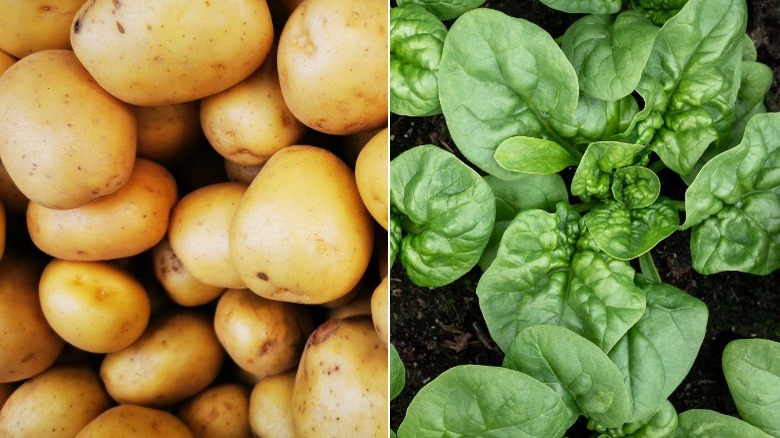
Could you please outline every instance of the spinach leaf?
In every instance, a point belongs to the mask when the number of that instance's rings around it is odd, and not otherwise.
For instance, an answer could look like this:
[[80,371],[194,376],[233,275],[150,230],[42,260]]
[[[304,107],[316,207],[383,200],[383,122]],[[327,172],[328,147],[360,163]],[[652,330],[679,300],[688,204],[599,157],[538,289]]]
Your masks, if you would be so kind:
[[497,163],[503,168],[512,172],[539,174],[555,174],[570,166],[576,166],[579,162],[579,157],[575,156],[565,148],[553,141],[539,138],[520,136],[515,136],[502,141],[498,146],[494,156]]
[[516,136],[534,137],[552,140],[565,147],[566,143],[553,129],[549,120],[555,117],[569,125],[577,106],[578,88],[575,71],[551,36],[537,25],[522,19],[510,17],[498,11],[482,8],[465,13],[453,23],[445,41],[439,72],[439,90],[441,106],[450,134],[460,150],[469,161],[486,172],[504,179],[518,178],[518,174],[503,169],[493,157],[499,144],[508,138]]
[[[632,95],[613,101],[605,101],[581,92],[573,118],[570,122],[564,122],[551,118],[549,123],[553,130],[576,145],[586,145],[596,141],[620,136],[632,126],[632,122],[638,111],[638,104]],[[578,150],[584,148],[579,146]]]
[[619,12],[622,6],[622,0],[539,0],[548,7],[564,12],[573,13],[608,14],[613,14]]
[[406,382],[406,373],[404,364],[396,348],[393,344],[390,344],[389,352],[390,364],[390,400],[394,399],[401,393],[405,386]]
[[441,113],[438,95],[438,68],[447,31],[445,25],[435,16],[421,6],[412,5],[391,8],[389,33],[390,43],[390,110],[395,114],[414,116],[427,116]]
[[629,423],[621,428],[626,438],[673,438],[678,427],[678,420],[677,413],[673,405],[667,399],[663,404],[661,409],[648,420],[634,423]]
[[663,25],[668,20],[680,11],[681,8],[686,4],[688,0],[631,0],[631,4],[633,8],[645,14],[655,24],[659,26]]
[[718,152],[728,149],[738,144],[743,137],[746,124],[753,115],[766,112],[766,108],[764,104],[764,100],[771,86],[773,78],[772,70],[766,65],[759,62],[747,61],[741,61],[741,84],[738,91],[735,112],[734,122],[727,136],[723,142],[724,146]]
[[418,5],[423,7],[441,20],[448,20],[458,17],[468,11],[477,8],[483,4],[486,0],[397,0],[398,6],[413,5]]
[[612,197],[613,191],[613,176],[616,170],[634,164],[644,150],[644,146],[637,144],[625,143],[614,141],[603,141],[590,144],[586,150],[571,182],[571,193],[586,202],[594,198],[601,199],[608,199]]
[[729,388],[741,417],[746,421],[773,436],[780,436],[780,363],[778,359],[780,355],[780,343],[764,339],[739,339],[729,343],[724,350],[722,360],[723,371]]
[[463,275],[476,265],[490,237],[495,219],[495,197],[491,189],[478,173],[463,163],[454,155],[433,145],[423,145],[407,150],[392,160],[390,164],[390,202],[397,219],[407,233],[401,242],[399,254],[403,266],[410,279],[419,286],[436,287],[446,285]]
[[769,438],[771,437],[758,428],[748,423],[737,418],[719,413],[714,411],[701,409],[692,409],[678,415],[679,425],[675,437],[682,438],[736,437],[745,438]]
[[406,415],[398,430],[399,438],[470,437],[515,438],[562,437],[567,427],[567,417],[563,402],[552,389],[528,375],[506,368],[475,365],[464,365],[452,368],[444,372],[421,389],[409,405]]
[[389,263],[391,266],[394,264],[401,247],[401,242],[403,238],[403,231],[398,215],[393,208],[392,210],[389,222]]

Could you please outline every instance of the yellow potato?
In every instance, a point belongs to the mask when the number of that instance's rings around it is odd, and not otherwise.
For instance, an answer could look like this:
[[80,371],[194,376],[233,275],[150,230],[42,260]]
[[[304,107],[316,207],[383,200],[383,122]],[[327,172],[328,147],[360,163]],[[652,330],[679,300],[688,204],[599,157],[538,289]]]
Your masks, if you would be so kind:
[[233,162],[226,159],[224,161],[224,167],[229,181],[241,182],[249,185],[251,183],[262,168],[262,165],[245,165]]
[[371,298],[374,291],[369,288],[363,286],[357,295],[351,300],[337,307],[328,308],[327,315],[327,319],[345,318],[350,316],[361,315],[366,315],[370,316],[372,314],[371,307]]
[[0,76],[12,65],[18,60],[11,55],[1,50],[0,51]]
[[92,421],[76,435],[76,438],[136,437],[195,438],[193,434],[181,420],[169,413],[161,410],[129,404],[114,407],[106,411]]
[[0,0],[0,49],[21,58],[35,52],[50,49],[70,49],[70,25],[76,12],[85,0],[59,0],[55,2],[43,0]]
[[252,390],[249,405],[249,418],[252,432],[258,437],[291,438],[295,438],[292,422],[293,413],[292,406],[292,396],[295,379],[296,371],[292,370],[287,372],[265,377],[257,382]]
[[216,337],[210,319],[201,314],[189,311],[179,310],[164,315],[159,319],[151,323],[144,334],[134,343],[125,349],[107,354],[101,364],[100,375],[111,397],[121,404],[135,404],[155,407],[168,405],[185,399],[205,389],[217,377],[224,358],[224,353]]
[[193,152],[203,137],[201,130],[198,101],[191,101],[176,104],[153,106],[140,106],[136,108],[138,131],[137,155],[166,165],[171,165],[177,163],[184,157]]
[[363,275],[370,260],[373,244],[373,221],[361,201],[352,171],[332,153],[312,146],[290,146],[279,151],[267,162],[246,192],[235,213],[230,231],[230,250],[234,263],[247,287],[259,295],[270,299],[309,304],[319,304],[337,300],[351,291]]
[[375,135],[362,149],[357,159],[355,167],[355,175],[358,188],[362,199],[368,210],[377,222],[386,230],[388,229],[388,218],[389,210],[388,193],[389,141],[389,130],[385,128]]
[[0,411],[0,436],[20,438],[26,437],[69,438],[74,436],[91,421],[110,407],[112,403],[96,372],[88,366],[66,365],[57,365],[25,382],[14,392]]
[[377,130],[364,131],[340,137],[341,143],[340,147],[346,163],[354,168],[358,157],[362,149],[368,141],[372,139],[380,130],[376,129]]
[[375,328],[379,337],[385,344],[389,343],[390,330],[389,327],[389,278],[385,276],[373,292],[371,300],[371,313],[374,325]]
[[188,400],[178,411],[177,415],[198,438],[252,438],[249,420],[249,390],[243,386],[238,384],[222,384],[207,389]]
[[168,227],[170,212],[177,199],[176,181],[164,167],[151,161],[139,158],[127,183],[116,193],[78,208],[67,210],[58,210],[47,208],[35,202],[30,203],[27,213],[27,223],[31,238],[38,248],[54,257],[67,260],[97,261],[114,259],[136,255],[153,247],[164,237]]
[[106,262],[67,261],[56,259],[48,263],[41,277],[39,285],[39,295],[44,315],[54,331],[70,344],[88,352],[105,353],[119,350],[128,346],[141,336],[147,325],[150,315],[150,300],[143,286],[129,273]]
[[233,289],[225,292],[219,300],[214,317],[214,326],[218,339],[228,354],[239,367],[261,378],[265,376],[286,371],[297,366],[304,345],[313,328],[312,317],[308,308],[295,304],[265,299],[245,289]]
[[132,170],[136,152],[136,120],[133,108],[110,95],[97,85],[72,52],[65,50],[47,50],[34,53],[17,62],[0,77],[0,129],[0,156],[8,172],[20,190],[32,201],[50,208],[63,209],[75,208],[115,192],[127,181]]
[[245,288],[244,283],[231,258],[229,246],[229,235],[230,225],[237,207],[247,188],[246,184],[235,182],[227,182],[207,186],[191,192],[178,201],[171,214],[168,237],[171,246],[174,252],[193,277],[204,284],[226,288]]
[[208,285],[196,280],[182,263],[171,247],[166,237],[152,249],[151,253],[154,266],[155,276],[162,285],[169,297],[177,304],[188,307],[201,305],[212,301],[221,295],[225,288]]
[[388,74],[388,6],[385,0],[306,0],[299,5],[287,20],[279,40],[278,65],[281,88],[288,106],[297,119],[313,129],[330,134],[344,135],[378,128],[386,124],[388,113],[387,80]]
[[293,413],[293,424],[296,436],[311,438],[324,437],[342,437],[353,436],[386,438],[388,433],[388,360],[386,344],[379,339],[369,317],[352,317],[350,318],[328,320],[318,327],[309,338],[298,368],[292,397]]
[[223,90],[241,81],[259,67],[270,50],[273,39],[273,26],[266,0],[231,0],[196,2],[182,2],[174,0],[93,0],[85,3],[77,13],[71,28],[71,43],[75,53],[101,86],[120,99],[138,105],[160,105],[192,101]]
[[42,266],[38,261],[31,257],[8,251],[0,262],[0,334],[0,383],[19,381],[41,373],[52,365],[63,348],[64,342],[51,328],[46,321],[41,308],[38,293],[38,282]]
[[201,123],[205,134],[213,148],[227,159],[239,164],[250,165],[259,165],[264,163],[279,149],[296,143],[307,129],[288,109],[281,92],[277,71],[275,47],[261,67],[244,80],[228,89],[202,99],[200,110]]
[[0,201],[9,214],[20,215],[25,215],[29,201],[27,197],[20,191],[8,173],[6,168],[0,160]]

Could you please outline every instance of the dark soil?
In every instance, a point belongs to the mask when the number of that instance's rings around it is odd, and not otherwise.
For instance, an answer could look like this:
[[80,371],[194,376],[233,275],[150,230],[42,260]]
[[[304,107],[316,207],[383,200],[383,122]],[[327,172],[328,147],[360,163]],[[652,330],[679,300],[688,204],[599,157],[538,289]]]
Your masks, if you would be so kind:
[[[726,343],[734,339],[754,337],[780,340],[780,305],[777,300],[780,289],[780,271],[764,277],[738,273],[726,273],[704,276],[692,270],[690,257],[688,232],[678,232],[659,244],[651,253],[663,280],[704,301],[708,306],[710,315],[705,340],[692,370],[670,399],[679,412],[695,408],[705,408],[731,415],[737,414],[721,370],[721,354]],[[474,290],[481,274],[479,267],[448,286],[434,289],[417,287],[406,277],[399,263],[391,271],[391,338],[406,366],[406,388],[391,404],[391,427],[395,430],[403,419],[406,408],[419,389],[446,369],[463,364],[500,365],[504,356],[491,339],[481,314]],[[765,101],[768,111],[780,111],[780,0],[749,0],[749,16],[748,31],[757,46],[758,60],[770,66],[776,75]],[[434,144],[459,154],[448,133],[442,116],[415,118],[392,116],[391,121],[391,158],[409,148],[422,144]],[[487,1],[485,6],[505,11],[509,15],[526,18],[545,28],[554,36],[560,35],[575,17],[554,12],[537,2],[518,2],[514,0]],[[573,437],[590,435],[581,423],[573,427],[568,436]]]

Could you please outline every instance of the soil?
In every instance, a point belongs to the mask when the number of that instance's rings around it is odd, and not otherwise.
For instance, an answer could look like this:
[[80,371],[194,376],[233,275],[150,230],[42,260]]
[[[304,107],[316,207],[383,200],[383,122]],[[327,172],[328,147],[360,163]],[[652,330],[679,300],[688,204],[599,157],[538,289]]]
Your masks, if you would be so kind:
[[[669,399],[679,412],[695,408],[710,409],[730,415],[738,415],[721,371],[721,354],[726,344],[733,339],[757,337],[780,341],[780,305],[777,298],[780,291],[780,270],[764,277],[730,272],[704,276],[694,271],[691,266],[688,232],[677,232],[654,248],[651,253],[664,282],[674,285],[705,302],[710,310],[706,337],[691,372]],[[403,419],[406,408],[419,389],[446,369],[463,364],[501,365],[503,354],[491,339],[481,314],[475,290],[481,271],[478,267],[448,286],[432,289],[415,286],[406,276],[397,262],[391,272],[391,338],[406,366],[406,388],[391,404],[391,426],[395,431]],[[748,32],[757,46],[758,60],[770,66],[774,72],[774,82],[765,100],[768,111],[780,111],[780,0],[749,0]],[[392,115],[391,120],[391,158],[409,148],[423,144],[435,144],[459,155],[448,133],[442,116],[411,118]],[[548,30],[553,36],[560,35],[576,17],[554,12],[538,2],[498,1],[486,1],[485,6],[501,10],[511,15],[528,19]],[[569,432],[569,437],[590,436],[584,425],[578,423]],[[676,189],[681,193],[685,188],[681,186]]]

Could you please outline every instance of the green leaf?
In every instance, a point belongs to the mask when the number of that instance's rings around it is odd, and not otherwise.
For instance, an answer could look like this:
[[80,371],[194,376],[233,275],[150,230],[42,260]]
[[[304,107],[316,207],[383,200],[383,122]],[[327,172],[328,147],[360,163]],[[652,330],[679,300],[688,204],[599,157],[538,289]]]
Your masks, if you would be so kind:
[[581,412],[587,417],[607,427],[617,427],[626,422],[631,410],[630,400],[626,391],[621,372],[604,352],[590,341],[565,328],[551,325],[536,325],[523,330],[512,343],[507,351],[503,366],[528,374],[555,390],[564,402],[569,412],[569,425],[573,424]]
[[582,145],[619,136],[630,127],[633,120],[638,111],[638,105],[634,97],[630,95],[616,101],[605,101],[586,94],[581,94],[572,120],[565,122],[550,118],[550,124],[553,129],[565,138],[570,140],[577,145]]
[[737,97],[734,121],[728,135],[725,139],[719,152],[737,145],[743,137],[746,124],[753,115],[766,112],[766,108],[764,104],[764,100],[771,86],[773,78],[772,70],[766,65],[758,62],[746,61],[742,61],[741,66],[741,83]]
[[549,121],[551,117],[569,122],[577,107],[578,91],[576,73],[552,37],[540,27],[523,19],[510,17],[496,10],[481,8],[462,15],[451,27],[445,43],[439,70],[439,89],[441,106],[451,135],[455,143],[466,158],[484,171],[504,179],[518,178],[517,173],[505,170],[493,158],[499,144],[509,137],[520,136],[559,140]]
[[[627,433],[626,438],[670,438],[674,437],[678,426],[678,418],[677,413],[673,405],[667,399],[660,410],[647,421],[642,424],[630,424],[623,428]],[[628,432],[637,427],[639,428],[636,431]]]
[[412,116],[429,116],[441,113],[438,94],[438,68],[447,32],[445,25],[435,16],[420,6],[413,5],[391,8],[389,33],[390,43],[390,110],[396,114]]
[[642,166],[628,166],[617,169],[614,174],[612,185],[612,191],[614,199],[623,204],[626,208],[635,209],[647,207],[653,204],[660,194],[660,181],[657,175],[653,171],[646,167]]
[[400,250],[401,243],[403,236],[403,231],[400,220],[395,211],[391,211],[391,214],[389,224],[389,263],[391,267],[395,263],[398,253]]
[[396,348],[393,344],[390,344],[389,352],[390,362],[390,400],[394,399],[401,393],[405,386],[406,382],[406,372],[404,364]]
[[622,6],[622,0],[539,0],[544,4],[549,7],[563,12],[574,13],[603,14],[613,14],[619,12]]
[[506,368],[475,365],[462,365],[447,370],[420,390],[409,405],[406,415],[398,430],[399,438],[470,437],[515,438],[562,437],[567,427],[567,416],[563,402],[552,389],[528,375]]
[[568,204],[560,203],[555,214],[539,210],[521,211],[506,230],[499,246],[496,258],[480,279],[477,290],[481,308],[491,335],[501,349],[505,351],[520,331],[533,325],[546,324],[563,326],[586,338],[607,352],[645,312],[645,296],[641,289],[634,285],[634,271],[628,263],[611,258],[600,251],[587,233],[582,234],[579,215]]
[[742,59],[744,61],[757,61],[757,50],[753,41],[748,33],[743,34]]
[[578,20],[569,27],[562,37],[561,48],[576,70],[581,91],[599,99],[607,101],[615,101],[631,94],[638,84],[653,45],[655,37],[659,30],[644,14],[636,11],[626,11],[614,17],[609,15],[589,15]]
[[631,4],[633,8],[643,13],[655,24],[659,26],[663,25],[668,20],[680,11],[681,8],[686,4],[688,0],[631,0]]
[[441,20],[448,20],[458,17],[468,11],[477,8],[483,4],[486,0],[397,0],[398,6],[413,5],[418,5],[423,7]]
[[744,420],[773,436],[780,436],[780,360],[780,343],[765,339],[739,339],[729,343],[724,350],[722,361],[725,378],[738,410]]
[[612,178],[615,170],[634,164],[644,149],[643,145],[609,141],[591,143],[586,150],[571,182],[571,193],[586,202],[593,198],[603,199],[612,197]]
[[491,189],[478,173],[459,160],[455,155],[433,145],[424,145],[407,150],[390,162],[390,205],[407,233],[401,243],[399,256],[409,278],[418,286],[435,287],[446,285],[459,278],[475,266],[489,240],[495,220],[495,197]]
[[563,147],[554,141],[531,137],[515,136],[505,140],[498,145],[494,157],[497,163],[503,168],[512,172],[539,174],[555,174],[570,166],[576,166],[580,159],[573,155]]
[[746,422],[731,416],[725,415],[711,410],[695,409],[691,409],[678,415],[679,425],[675,435],[678,438],[699,438],[722,437],[757,438],[771,438],[766,433]]

